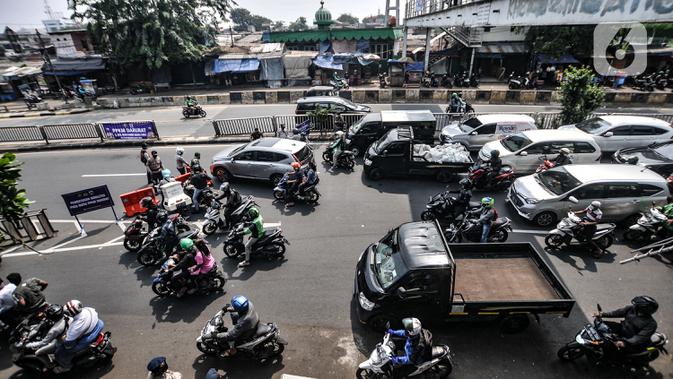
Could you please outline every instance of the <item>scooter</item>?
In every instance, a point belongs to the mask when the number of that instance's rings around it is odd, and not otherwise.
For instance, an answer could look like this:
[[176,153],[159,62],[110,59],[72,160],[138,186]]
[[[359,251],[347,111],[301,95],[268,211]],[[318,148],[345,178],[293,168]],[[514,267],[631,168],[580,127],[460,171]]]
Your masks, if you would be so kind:
[[379,88],[386,88],[387,84],[386,80],[386,76],[384,73],[380,73],[378,74],[379,84]]
[[[360,379],[410,377],[410,378],[432,376],[430,377],[447,378],[452,371],[453,365],[450,348],[446,345],[432,346],[431,351],[431,359],[418,365],[395,367],[392,364],[392,357],[396,355],[397,347],[390,334],[386,333],[383,338],[382,342],[378,343],[376,347],[372,352],[367,360],[359,364],[356,374],[356,378]],[[399,370],[407,370],[400,374]]]
[[182,231],[176,224],[183,224],[188,225],[183,221],[178,221],[178,218],[182,219],[177,213],[169,216],[168,220],[160,227],[155,229],[146,237],[137,253],[137,260],[141,265],[146,266],[156,265],[169,256],[172,255],[182,238],[196,238],[200,231],[196,229],[190,229],[186,231]]
[[[452,224],[444,231],[448,242],[454,242],[459,243],[465,240],[476,243],[480,242],[482,233],[482,226],[476,218],[464,217],[462,221],[457,225]],[[489,231],[488,242],[506,242],[508,238],[508,234],[512,231],[511,220],[506,217],[498,217],[493,223]]]
[[468,178],[476,190],[501,190],[509,188],[514,180],[514,171],[509,167],[503,167],[497,175],[493,179],[489,181],[488,178],[489,169],[488,164],[478,164],[480,163],[474,165],[469,169]]
[[184,118],[190,118],[190,116],[199,116],[203,118],[207,115],[206,111],[202,109],[201,105],[196,105],[191,107],[183,106],[182,111]]
[[[551,230],[545,238],[545,242],[546,246],[552,249],[559,249],[562,245],[570,246],[573,239],[585,245],[588,241],[582,241],[577,239],[576,232],[581,227],[582,219],[578,216],[570,209],[566,217],[560,221],[555,229]],[[606,223],[596,225],[596,231],[591,240],[600,248],[604,250],[608,249],[614,243],[614,232],[617,225],[610,223]],[[573,203],[578,203],[577,199],[572,196],[568,199]]]
[[[613,333],[607,324],[605,324],[600,316],[596,316],[593,322],[585,325],[577,334],[574,340],[561,348],[557,353],[558,358],[562,361],[567,362],[576,360],[584,356],[595,365],[610,361],[627,366],[644,367],[659,357],[661,353],[668,354],[665,346],[668,342],[668,338],[664,333],[656,332],[653,334],[647,347],[641,351],[626,353],[619,353],[613,343],[618,340],[618,336]],[[597,308],[599,312],[603,311],[598,303]]]
[[[251,257],[259,256],[265,258],[270,261],[276,259],[283,259],[286,249],[285,245],[290,243],[282,234],[282,230],[279,226],[278,228],[267,230],[264,236],[257,241],[252,247],[252,252]],[[243,233],[244,225],[241,223],[235,228],[231,230],[225,239],[223,245],[223,251],[228,258],[238,258],[244,256],[245,252],[245,247],[243,241]]]
[[257,329],[252,337],[241,342],[237,341],[237,345],[235,346],[236,354],[225,356],[221,355],[226,351],[230,350],[231,346],[228,341],[221,341],[214,337],[218,333],[223,333],[229,330],[224,324],[224,315],[229,312],[230,305],[226,305],[211,318],[202,329],[200,334],[196,341],[196,346],[199,351],[206,355],[229,359],[249,359],[258,361],[261,364],[266,364],[281,356],[287,343],[280,335],[280,332],[275,323],[259,323]]
[[[317,189],[317,185],[319,182],[318,178],[315,183],[302,189],[299,193],[292,195],[293,199],[305,202],[309,204],[317,204],[321,194]],[[281,180],[278,184],[273,190],[273,195],[275,199],[280,201],[284,200],[287,191],[286,187],[286,183]]]
[[642,242],[651,240],[657,238],[665,238],[671,235],[665,227],[665,226],[669,219],[653,204],[652,208],[647,212],[642,214],[635,224],[630,226],[624,233],[624,239],[628,241]]
[[245,219],[250,208],[258,206],[252,196],[247,196],[242,199],[241,204],[228,214],[228,218],[221,214],[221,210],[222,205],[217,200],[213,199],[210,206],[206,212],[205,216],[206,220],[203,225],[202,230],[205,235],[212,235],[219,229],[223,231],[229,230],[233,226],[241,222]]
[[[448,190],[430,197],[426,205],[426,209],[420,214],[421,220],[426,221],[437,220],[441,222],[454,223],[461,215],[456,213],[456,208],[458,201],[456,197],[450,195]],[[469,210],[479,206],[479,203],[475,202],[469,202]]]
[[[154,278],[152,284],[152,289],[155,294],[161,297],[171,296],[177,296],[183,284],[177,283],[173,280],[173,272],[169,270],[177,264],[173,257],[169,257],[162,265],[159,273]],[[195,278],[193,277],[186,280],[195,280],[193,284],[199,294],[206,294],[217,291],[221,291],[226,283],[226,279],[215,263],[210,272],[204,275],[200,275]]]
[[[352,171],[355,165],[354,155],[352,151],[348,150],[343,150],[335,166],[348,169]],[[333,166],[333,154],[332,149],[329,148],[324,151],[322,155],[324,161],[329,163]]]

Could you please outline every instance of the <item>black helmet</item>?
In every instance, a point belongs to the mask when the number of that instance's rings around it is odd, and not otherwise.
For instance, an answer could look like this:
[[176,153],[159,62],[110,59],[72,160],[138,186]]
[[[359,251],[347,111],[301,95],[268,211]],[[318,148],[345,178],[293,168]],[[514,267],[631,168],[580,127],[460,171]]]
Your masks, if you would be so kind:
[[229,195],[231,191],[230,184],[227,182],[223,182],[220,187],[220,191],[221,191],[226,194]]
[[63,309],[60,305],[56,304],[52,304],[46,309],[45,314],[48,319],[52,321],[57,321],[64,317],[63,316],[64,314]]
[[659,306],[656,300],[649,296],[642,295],[634,297],[631,301],[632,305],[635,307],[636,311],[650,315],[654,314],[658,309]]
[[200,154],[199,152],[195,152],[194,155],[194,157],[198,159],[200,158]]
[[470,189],[472,186],[472,184],[470,180],[466,178],[464,178],[459,181],[459,185],[464,189]]
[[148,148],[148,144],[145,142],[143,142],[141,146],[142,149],[146,149]]
[[495,149],[493,151],[492,149],[490,154],[491,158],[498,158],[500,154],[499,150]]
[[155,205],[151,197],[148,196],[141,199],[140,204],[143,208],[149,209]]

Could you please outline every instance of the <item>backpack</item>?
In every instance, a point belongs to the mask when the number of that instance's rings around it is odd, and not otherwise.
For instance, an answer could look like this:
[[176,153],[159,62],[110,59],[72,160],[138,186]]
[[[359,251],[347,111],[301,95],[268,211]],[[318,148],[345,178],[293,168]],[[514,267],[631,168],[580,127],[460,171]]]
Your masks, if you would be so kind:
[[140,157],[140,161],[144,164],[146,164],[148,160],[148,155],[146,150],[142,150],[141,148]]

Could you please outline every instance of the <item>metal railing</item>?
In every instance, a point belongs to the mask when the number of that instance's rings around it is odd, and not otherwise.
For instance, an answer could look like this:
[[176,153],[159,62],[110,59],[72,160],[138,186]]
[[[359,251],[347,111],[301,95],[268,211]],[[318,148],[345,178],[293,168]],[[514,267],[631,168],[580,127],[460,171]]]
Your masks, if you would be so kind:
[[[40,126],[24,126],[0,127],[0,143],[29,142],[43,142],[47,144],[53,141],[74,140],[87,140],[94,139],[102,141],[114,139],[114,137],[106,135],[101,124],[97,123],[77,123],[73,124],[44,125]],[[159,136],[155,126],[152,137],[158,139]],[[135,121],[125,122],[132,125]],[[145,123],[148,121],[144,121],[140,123]]]
[[484,0],[409,0],[406,5],[405,12],[405,18],[409,18],[421,16],[460,6],[471,3],[478,2]]
[[42,134],[41,130],[37,127],[33,126],[16,126],[12,127],[0,127],[0,142],[23,142],[44,141],[45,139]]
[[[311,131],[323,133],[335,131],[335,116],[331,115],[320,116],[302,115],[278,115],[271,116],[240,118],[213,120],[213,126],[216,137],[242,135],[250,135],[257,127],[261,133],[273,134],[281,125],[285,125],[287,133],[291,133],[295,126],[309,120],[311,121]],[[360,120],[364,115],[362,114],[342,114],[341,118],[346,128]]]
[[19,219],[14,221],[6,220],[0,217],[0,228],[2,231],[0,234],[0,246],[4,247],[32,241],[36,241],[53,237],[58,232],[53,227],[48,218],[44,209],[27,213]]
[[98,124],[88,123],[82,123],[78,124],[45,125],[41,127],[45,141],[49,144],[49,141],[58,140],[91,139],[99,139],[102,143],[104,139],[103,134]]

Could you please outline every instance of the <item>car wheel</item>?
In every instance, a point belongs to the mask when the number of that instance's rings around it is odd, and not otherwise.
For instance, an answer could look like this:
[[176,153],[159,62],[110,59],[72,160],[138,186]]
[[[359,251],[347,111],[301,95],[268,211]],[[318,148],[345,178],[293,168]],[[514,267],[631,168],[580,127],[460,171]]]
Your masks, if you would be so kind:
[[539,226],[545,227],[551,225],[555,222],[557,217],[554,213],[549,211],[545,211],[535,216],[533,221]]
[[215,170],[215,175],[220,182],[226,182],[231,181],[232,177],[229,171],[222,167],[217,167]]
[[280,174],[274,174],[270,176],[270,180],[274,187],[279,183],[282,178],[282,175]]
[[377,168],[373,168],[369,170],[368,176],[369,178],[375,181],[381,180],[384,176],[383,172],[381,169]]

